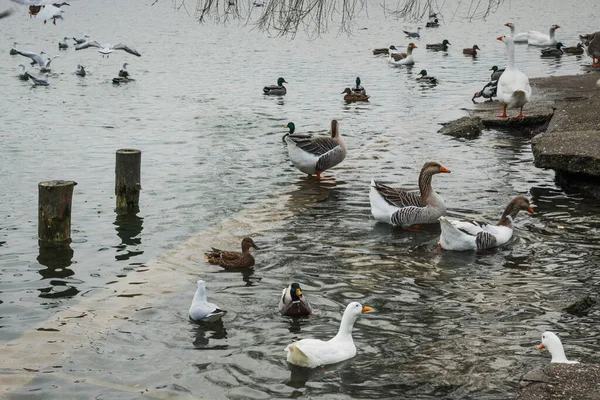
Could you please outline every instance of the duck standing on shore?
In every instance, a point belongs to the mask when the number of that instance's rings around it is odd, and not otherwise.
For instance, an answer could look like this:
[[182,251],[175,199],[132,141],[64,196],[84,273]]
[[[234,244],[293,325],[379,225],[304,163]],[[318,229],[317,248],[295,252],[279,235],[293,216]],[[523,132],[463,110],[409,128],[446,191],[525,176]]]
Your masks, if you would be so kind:
[[497,98],[504,104],[502,113],[497,117],[507,117],[506,112],[507,108],[520,108],[520,112],[514,117],[523,117],[523,107],[531,98],[532,94],[532,90],[530,86],[528,77],[515,66],[515,57],[514,44],[511,36],[499,36],[497,40],[504,42],[507,48],[508,60],[507,66],[504,72],[498,80],[497,91]]

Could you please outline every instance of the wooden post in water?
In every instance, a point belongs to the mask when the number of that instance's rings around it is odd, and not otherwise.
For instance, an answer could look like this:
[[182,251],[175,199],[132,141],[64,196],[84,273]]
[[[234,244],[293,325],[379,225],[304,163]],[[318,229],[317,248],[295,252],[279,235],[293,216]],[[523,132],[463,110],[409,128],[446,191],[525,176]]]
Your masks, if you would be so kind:
[[115,183],[116,209],[117,214],[137,213],[139,210],[139,195],[141,188],[141,151],[136,149],[119,149],[116,153]]
[[39,192],[38,203],[38,236],[40,241],[57,243],[70,242],[71,223],[72,196],[74,187],[77,183],[73,181],[68,181],[57,180],[41,182],[38,185]]

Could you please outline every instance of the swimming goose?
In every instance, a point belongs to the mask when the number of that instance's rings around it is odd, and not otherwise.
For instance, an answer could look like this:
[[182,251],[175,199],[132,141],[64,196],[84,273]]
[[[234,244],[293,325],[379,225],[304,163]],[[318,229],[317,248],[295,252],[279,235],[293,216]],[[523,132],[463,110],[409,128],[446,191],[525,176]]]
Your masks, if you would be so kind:
[[17,48],[16,48],[18,44],[17,42],[14,42],[12,48],[11,48],[9,53],[10,55],[14,55],[18,54]]
[[369,96],[365,94],[355,93],[354,94],[350,88],[345,88],[345,90],[340,94],[345,94],[344,99],[347,102],[364,101],[368,101],[368,100],[370,96]]
[[472,102],[476,104],[475,99],[481,97],[488,99],[493,102],[492,98],[497,96],[497,88],[498,80],[488,82],[481,91],[475,93],[472,98]]
[[83,66],[79,64],[78,63],[75,73],[77,75],[83,77],[86,75],[86,72]]
[[25,67],[23,64],[19,64],[20,68],[21,66],[21,71],[18,76],[20,80],[26,81],[29,80],[29,76],[27,72],[25,71]]
[[563,52],[568,54],[579,55],[583,54],[584,50],[582,43],[577,43],[577,45],[576,46],[568,47],[563,47],[562,50]]
[[226,268],[248,268],[254,266],[255,262],[254,258],[250,252],[251,247],[259,250],[259,248],[250,237],[246,237],[241,241],[242,252],[230,251],[224,251],[214,248],[209,252],[205,252],[205,257],[210,264],[216,264]]
[[412,32],[404,30],[403,31],[409,39],[410,38],[420,38],[420,33],[421,27],[418,27],[416,32]]
[[119,71],[118,76],[121,77],[129,77],[129,72],[128,74],[127,67],[128,63],[124,63],[121,70]]
[[542,49],[541,52],[541,57],[559,57],[563,55],[563,50],[560,49],[564,46],[561,42],[558,42],[555,47],[551,47]]
[[451,45],[448,40],[444,39],[441,43],[430,44],[426,44],[426,49],[428,49],[438,51],[447,51],[448,49],[448,45]]
[[317,179],[321,181],[321,173],[335,166],[343,161],[346,156],[346,145],[344,140],[339,132],[338,121],[331,120],[330,137],[306,135],[289,135],[285,137],[288,149],[290,159],[296,168],[309,175],[316,174]]
[[62,42],[59,42],[58,45],[59,50],[64,50],[68,48],[69,47],[66,41],[68,38],[69,37],[64,37]]
[[414,64],[414,60],[412,54],[413,49],[418,47],[413,43],[409,43],[406,53],[390,52],[389,55],[388,61],[393,64],[398,65],[410,65]]
[[304,295],[298,283],[293,283],[283,290],[279,305],[279,310],[282,315],[293,316],[295,317],[300,316],[309,316],[312,312],[312,308],[306,297]]
[[314,368],[320,366],[337,363],[352,358],[356,355],[356,348],[352,336],[352,332],[353,326],[358,317],[363,313],[372,310],[367,306],[363,306],[357,302],[351,302],[346,308],[343,315],[339,330],[336,336],[328,341],[324,341],[316,339],[303,339],[288,345],[285,349],[287,356],[287,361],[292,364],[308,368]]
[[33,87],[40,86],[49,86],[49,75],[47,72],[45,75],[45,79],[43,78],[38,78],[34,77],[30,74],[27,71],[26,73],[28,76],[33,82]]
[[283,77],[279,77],[277,81],[277,85],[265,86],[263,89],[263,94],[268,95],[276,95],[278,96],[285,95],[287,91],[285,86],[284,88],[283,83],[287,83]]
[[416,79],[418,80],[416,81],[429,83],[433,84],[437,84],[438,82],[437,78],[433,76],[427,75],[427,71],[423,69],[423,70],[420,71],[418,75],[421,75]]
[[464,48],[463,50],[463,54],[467,55],[476,56],[477,54],[477,50],[481,50],[480,49],[477,45],[475,45],[471,48]]
[[562,343],[556,334],[552,332],[547,331],[543,333],[541,342],[536,348],[539,350],[546,347],[552,356],[551,363],[559,363],[576,364],[580,362],[576,361],[569,361],[566,357]]
[[393,52],[398,52],[397,48],[393,45],[392,45],[388,48],[378,48],[373,50],[373,54],[376,55],[383,54],[387,55]]
[[470,222],[454,220],[449,220],[443,216],[439,218],[441,230],[439,243],[443,249],[460,251],[465,250],[481,250],[500,246],[509,241],[513,234],[513,220],[522,209],[533,215],[533,212],[528,199],[520,195],[514,198],[509,202],[500,219],[496,225],[480,224]]
[[360,77],[357,77],[355,81],[356,85],[356,86],[352,88],[352,93],[364,95],[366,95],[366,90],[361,85],[361,81]]
[[492,71],[493,71],[490,78],[491,81],[497,81],[504,72],[505,70],[505,68],[500,69],[496,66],[494,66],[489,70]]
[[446,214],[446,207],[443,199],[432,187],[431,183],[433,175],[441,173],[451,173],[448,169],[436,162],[426,162],[421,169],[418,182],[419,186],[419,192],[411,192],[400,189],[396,189],[372,180],[369,195],[372,215],[376,220],[396,226],[409,227],[413,225],[437,223],[439,217]]
[[101,44],[96,41],[88,41],[78,44],[75,48],[75,50],[82,50],[87,48],[92,47],[98,48],[98,52],[104,57],[108,57],[115,50],[122,50],[128,53],[136,56],[141,57],[141,54],[135,49],[125,44],[120,43],[115,45],[107,44]]
[[514,44],[510,36],[501,36],[496,39],[502,41],[507,45],[508,61],[507,66],[504,72],[498,81],[497,96],[499,101],[504,104],[503,111],[498,117],[507,117],[506,111],[507,107],[512,108],[520,108],[520,112],[514,117],[523,117],[523,106],[531,99],[532,91],[528,78],[525,74],[516,68],[515,63],[515,59]]
[[188,317],[194,321],[205,321],[212,322],[220,319],[228,312],[215,305],[206,301],[205,284],[203,280],[197,280],[197,289],[190,308],[188,312]]
[[[527,32],[516,33],[516,28],[514,24],[510,22],[508,22],[504,24],[504,25],[510,28],[511,35],[513,38],[514,43],[527,43],[529,35],[529,31]],[[538,31],[534,31],[532,32],[536,32]]]
[[537,31],[529,31],[528,40],[528,45],[537,46],[555,46],[558,42],[555,36],[555,30],[561,27],[556,24],[550,27],[549,31],[549,35],[547,35]]

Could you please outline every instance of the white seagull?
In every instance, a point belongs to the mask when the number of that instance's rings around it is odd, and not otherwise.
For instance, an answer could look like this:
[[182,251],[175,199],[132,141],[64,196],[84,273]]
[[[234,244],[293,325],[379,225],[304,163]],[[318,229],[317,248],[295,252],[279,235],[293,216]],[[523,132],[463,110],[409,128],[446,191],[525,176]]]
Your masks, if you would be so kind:
[[75,50],[82,50],[90,47],[94,47],[98,48],[98,51],[103,57],[106,56],[108,57],[114,50],[123,50],[127,52],[136,56],[140,57],[142,55],[135,49],[127,45],[120,43],[115,45],[107,44],[101,44],[96,41],[89,41],[79,44],[75,47]]
[[41,67],[45,66],[46,62],[47,61],[41,56],[46,53],[42,51],[38,54],[33,52],[21,50],[16,50],[16,53],[21,55],[32,59],[32,61],[31,65],[33,65],[37,64]]
[[49,86],[49,74],[46,73],[45,75],[45,79],[41,78],[37,78],[26,72],[26,73],[28,76],[33,82],[33,87],[40,86]]
[[27,81],[29,78],[29,76],[25,69],[25,67],[23,64],[19,64],[19,65],[21,68],[21,72],[18,76],[20,80]]
[[216,321],[226,314],[227,311],[220,309],[217,305],[206,302],[205,283],[203,280],[197,280],[197,289],[188,313],[189,318],[194,321]]

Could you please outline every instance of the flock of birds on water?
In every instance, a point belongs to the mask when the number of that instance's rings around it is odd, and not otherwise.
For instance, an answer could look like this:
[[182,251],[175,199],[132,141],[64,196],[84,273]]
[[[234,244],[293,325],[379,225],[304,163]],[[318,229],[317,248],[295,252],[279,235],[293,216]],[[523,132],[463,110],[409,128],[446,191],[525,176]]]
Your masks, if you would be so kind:
[[[449,169],[436,162],[425,162],[418,177],[419,191],[408,191],[391,187],[375,180],[371,180],[369,196],[372,215],[377,221],[410,230],[419,231],[424,225],[440,224],[441,232],[437,249],[456,251],[477,251],[505,245],[513,235],[513,222],[520,211],[534,213],[528,199],[521,195],[515,196],[507,205],[496,224],[490,224],[450,219],[446,217],[446,206],[442,197],[432,187],[433,175],[450,173]],[[517,35],[513,23],[506,23],[512,33],[497,38],[507,45],[508,59],[506,68],[492,67],[491,84],[474,97],[497,98],[503,105],[503,112],[498,117],[507,117],[506,108],[521,108],[517,117],[523,117],[522,108],[531,99],[531,89],[527,76],[516,68],[514,57],[514,43],[525,42],[533,46],[542,46],[542,56],[558,57],[564,54],[582,54],[585,47],[593,60],[594,67],[599,66],[600,48],[600,34],[581,35],[583,43],[571,48],[565,48],[555,37],[555,31],[560,26],[552,25],[548,36],[534,30]],[[321,173],[341,163],[345,159],[347,152],[345,141],[340,133],[338,121],[332,120],[328,137],[298,133],[292,121],[285,126],[290,131],[282,137],[286,143],[290,160],[298,170],[308,175],[315,175],[318,181],[326,180]],[[358,317],[372,308],[351,301],[344,311],[338,333],[331,340],[302,339],[288,345],[285,349],[288,362],[294,365],[311,368],[337,363],[356,356],[356,349],[352,337],[353,326]],[[253,268],[255,261],[250,249],[259,249],[250,237],[242,239],[241,252],[214,249],[204,254],[209,263],[218,265],[226,269],[238,269]],[[312,314],[312,308],[299,283],[295,282],[284,288],[279,301],[279,310],[282,315],[293,317],[308,316]],[[200,279],[188,314],[190,319],[198,322],[219,319],[227,312],[206,300],[206,283]],[[544,332],[538,349],[547,348],[551,354],[553,363],[577,363],[566,358],[562,344],[557,335],[551,332]],[[374,54],[387,54],[390,63],[398,65],[414,65],[412,51],[418,47],[413,43],[409,43],[406,54],[398,52],[395,47],[373,50]],[[345,89],[342,93],[346,102],[368,101],[369,97],[358,76],[354,87]],[[285,77],[279,77],[276,85],[264,86],[263,95],[284,96],[287,92]],[[447,51],[450,43],[445,40],[440,43],[425,45],[428,50]],[[437,83],[437,79],[427,74],[427,70],[421,70],[418,80],[433,84]],[[475,56],[480,49],[475,45],[462,51],[464,55]],[[435,27],[439,25],[436,15],[432,13],[426,27]],[[411,38],[419,38],[421,33],[404,31]],[[493,87],[493,94],[486,93],[488,87]]]
[[[509,202],[496,224],[490,224],[447,219],[445,201],[432,187],[433,175],[450,173],[449,169],[436,162],[425,162],[418,177],[419,191],[414,192],[390,187],[380,182],[371,181],[369,196],[372,215],[377,221],[417,231],[424,225],[439,223],[441,230],[438,248],[457,251],[489,249],[506,244],[513,236],[513,222],[520,210],[534,214],[529,200],[519,194]],[[574,47],[565,47],[555,38],[555,30],[561,27],[553,24],[548,35],[535,31],[516,33],[514,24],[507,22],[511,34],[497,37],[507,45],[508,59],[506,68],[492,67],[490,82],[472,97],[497,98],[503,105],[503,112],[498,117],[507,117],[506,108],[521,108],[516,117],[523,117],[522,108],[530,99],[532,93],[528,78],[515,66],[514,43],[522,43],[543,47],[540,54],[544,57],[559,57],[565,54],[583,54],[584,50],[592,57],[594,67],[600,67],[600,32],[579,36],[582,42]],[[337,335],[330,340],[304,339],[289,344],[285,349],[288,363],[303,367],[312,368],[341,362],[357,355],[352,336],[353,324],[361,314],[372,309],[357,302],[350,302],[344,311]],[[297,133],[293,121],[285,125],[289,131],[284,137],[291,162],[300,171],[309,175],[316,175],[317,181],[326,180],[320,174],[344,161],[347,151],[346,144],[339,131],[338,121],[332,120],[329,137]],[[243,238],[240,252],[214,249],[204,254],[208,262],[229,269],[253,268],[255,261],[250,249],[260,250],[251,238]],[[295,282],[283,289],[279,303],[279,310],[282,315],[293,317],[310,316],[313,310],[299,283]],[[47,86],[51,63],[58,56],[50,57],[44,52],[37,53],[19,49],[16,42],[9,54],[31,58],[31,66],[36,66],[45,77],[31,75],[21,63],[19,79],[32,81],[34,86]],[[205,281],[197,280],[197,288],[188,315],[191,321],[199,322],[220,320],[227,312],[207,301]],[[50,0],[12,0],[28,6],[30,16],[56,24],[56,19],[62,19],[64,3],[55,3]],[[115,50],[122,50],[137,57],[142,55],[132,47],[124,44],[102,44],[85,35],[81,38],[73,38],[75,50],[97,48],[102,57],[107,57]],[[547,348],[552,356],[551,362],[564,363],[577,363],[567,359],[560,339],[553,332],[544,332],[538,349]],[[374,55],[385,54],[392,65],[411,65],[415,63],[412,53],[417,46],[410,42],[405,53],[400,53],[395,46],[373,50]],[[345,89],[342,93],[346,102],[368,101],[369,97],[358,76],[354,87]],[[286,96],[285,78],[279,77],[276,85],[266,86],[262,89],[265,95]],[[427,44],[425,48],[434,51],[448,51],[451,44],[447,39],[439,43]],[[124,83],[132,81],[125,63],[113,83]],[[437,79],[422,69],[417,80],[436,85]],[[437,15],[432,13],[425,27],[434,28],[440,25]],[[465,55],[476,57],[480,48],[476,45],[462,50]],[[420,39],[420,28],[415,32],[404,31],[408,38]],[[57,46],[61,52],[69,49],[66,36]],[[85,67],[78,64],[75,74],[82,77],[86,75]]]
[[[52,72],[51,61],[61,56],[57,55],[51,57],[44,51],[36,52],[20,49],[18,42],[14,42],[9,55],[20,55],[31,59],[30,66],[39,68],[38,73],[35,75],[29,72],[24,64],[19,64],[20,71],[17,77],[23,81],[28,81],[32,82],[32,87],[46,86],[50,86],[50,77]],[[64,10],[60,7],[71,5],[65,2],[57,3],[53,0],[11,0],[14,2],[28,6],[28,11],[30,18],[41,19],[45,25],[50,19],[54,25],[57,19],[63,19]],[[91,48],[95,48],[102,57],[109,58],[112,53],[117,49],[141,58],[141,54],[134,47],[121,43],[116,44],[102,43],[91,39],[89,35],[83,35],[81,38],[73,37],[72,47],[74,47],[75,51]],[[127,69],[128,63],[123,63],[116,77],[112,78],[112,83],[117,84],[127,83],[135,80],[130,75]],[[71,38],[65,37],[58,44],[58,51],[67,51],[71,47],[68,42]],[[87,75],[86,69],[82,64],[77,64],[74,74],[82,78]]]

